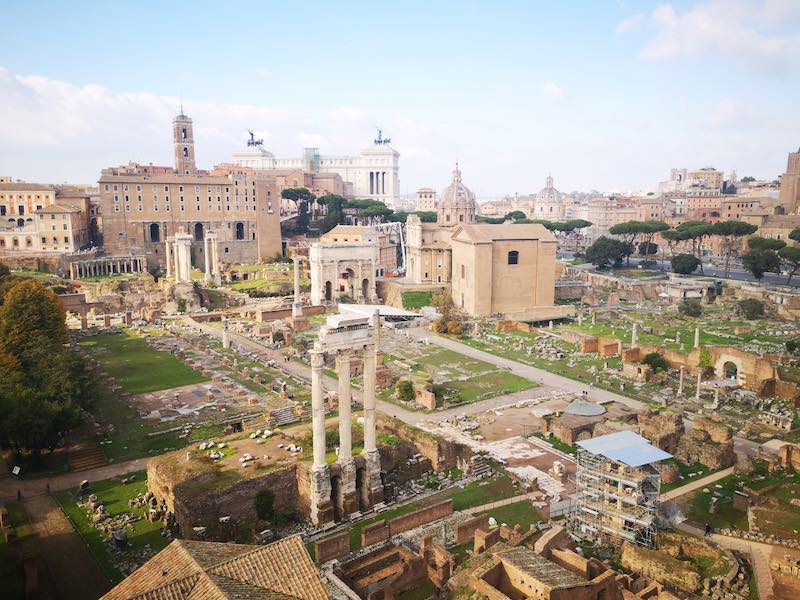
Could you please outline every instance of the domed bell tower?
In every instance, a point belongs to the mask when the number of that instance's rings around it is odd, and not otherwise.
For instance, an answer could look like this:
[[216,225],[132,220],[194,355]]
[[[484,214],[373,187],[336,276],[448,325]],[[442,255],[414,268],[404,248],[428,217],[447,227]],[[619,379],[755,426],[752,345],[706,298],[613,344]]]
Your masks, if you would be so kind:
[[183,175],[192,175],[196,173],[195,155],[193,135],[193,129],[192,120],[183,113],[183,109],[181,106],[181,113],[173,119],[173,133],[174,145],[175,167],[177,173]]

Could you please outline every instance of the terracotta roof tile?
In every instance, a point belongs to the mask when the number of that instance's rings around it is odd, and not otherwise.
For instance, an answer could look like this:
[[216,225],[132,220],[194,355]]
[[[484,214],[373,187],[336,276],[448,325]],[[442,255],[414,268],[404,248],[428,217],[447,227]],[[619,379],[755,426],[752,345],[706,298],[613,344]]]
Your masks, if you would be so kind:
[[225,600],[229,599],[248,600],[256,598],[274,600],[328,600],[329,596],[299,536],[294,536],[263,546],[181,540],[176,540],[105,595],[101,600]]

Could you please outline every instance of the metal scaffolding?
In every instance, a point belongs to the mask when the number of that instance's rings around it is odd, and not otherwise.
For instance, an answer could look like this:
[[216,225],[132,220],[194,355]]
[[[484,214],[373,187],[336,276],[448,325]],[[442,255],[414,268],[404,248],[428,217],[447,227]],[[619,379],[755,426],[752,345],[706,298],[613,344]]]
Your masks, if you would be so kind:
[[661,477],[657,462],[630,465],[620,460],[615,460],[601,453],[595,453],[579,446],[577,456],[577,503],[568,520],[569,529],[578,538],[592,542],[596,545],[618,545],[625,541],[648,547],[654,547],[656,534],[656,515],[659,503]]

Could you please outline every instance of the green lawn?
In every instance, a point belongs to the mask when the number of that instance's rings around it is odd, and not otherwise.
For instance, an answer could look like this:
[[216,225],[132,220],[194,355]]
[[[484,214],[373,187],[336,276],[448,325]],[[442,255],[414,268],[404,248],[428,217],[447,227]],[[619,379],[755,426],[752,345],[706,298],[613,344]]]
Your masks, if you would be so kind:
[[[732,497],[738,478],[732,475],[720,480],[714,484],[707,486],[711,493],[704,493],[702,489],[697,491],[691,500],[686,517],[702,526],[707,523],[716,528],[734,528],[745,531],[749,530],[747,515],[744,511],[735,510],[732,505]],[[710,514],[709,509],[713,492],[718,492],[722,494],[715,514]],[[720,484],[721,488],[715,486]]]
[[532,505],[530,501],[524,500],[519,502],[507,505],[481,513],[495,518],[500,525],[504,523],[509,526],[520,525],[523,531],[529,530],[531,525],[540,522],[544,520],[540,513]]
[[419,586],[399,594],[398,599],[401,600],[426,600],[430,598],[436,598],[438,594],[437,590],[433,584],[429,579],[425,579]]
[[545,441],[552,445],[556,449],[568,454],[575,455],[577,454],[577,449],[574,447],[564,443],[560,440],[554,435],[547,437],[544,433],[540,432],[534,432],[532,435]]
[[441,385],[442,393],[452,392],[456,393],[462,402],[469,403],[494,397],[513,393],[537,387],[537,383],[507,371],[497,371],[491,373],[474,376],[464,381],[454,380]]
[[411,291],[407,292],[403,292],[402,297],[403,307],[407,309],[419,309],[426,306],[431,306],[432,292],[428,291]]
[[130,332],[125,331],[121,333],[103,333],[83,339],[80,344],[91,352],[93,356],[127,393],[137,394],[184,386],[208,381],[208,378],[195,371],[167,352],[162,352],[150,347],[144,339]]
[[[91,525],[84,510],[75,503],[77,489],[57,493],[55,497],[75,525],[104,572],[112,581],[117,582],[123,579],[123,575],[113,563],[102,533]],[[145,508],[130,508],[127,501],[146,490],[145,471],[134,473],[135,481],[125,485],[116,480],[105,480],[91,483],[92,490],[103,502],[105,507],[112,516],[125,512],[132,512],[144,516]],[[160,535],[161,524],[142,519],[134,523],[132,531],[128,531],[131,552],[137,552],[147,545],[156,553],[167,545],[167,539]]]

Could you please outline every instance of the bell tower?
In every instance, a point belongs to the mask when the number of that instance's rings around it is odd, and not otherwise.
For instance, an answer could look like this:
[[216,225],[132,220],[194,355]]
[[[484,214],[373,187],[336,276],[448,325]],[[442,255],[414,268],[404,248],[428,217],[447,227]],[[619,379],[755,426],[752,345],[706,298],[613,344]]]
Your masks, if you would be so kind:
[[192,120],[183,113],[183,108],[181,105],[181,113],[173,119],[173,135],[174,145],[175,167],[177,173],[183,175],[192,175],[196,173],[195,155],[193,135],[193,129]]

